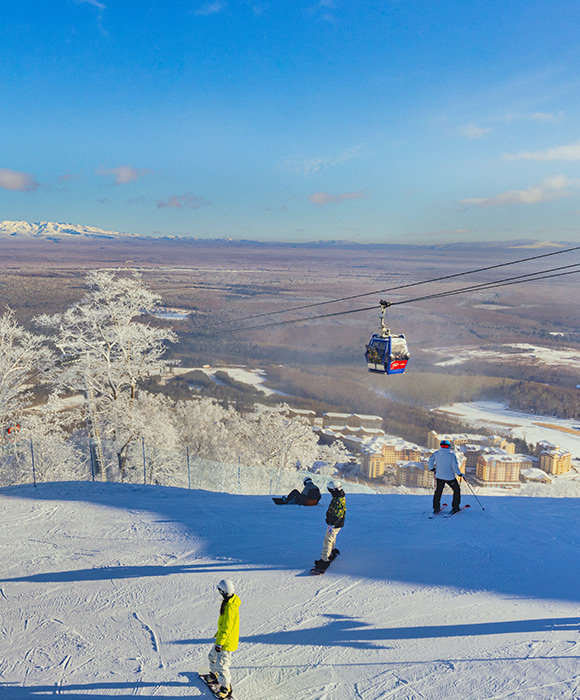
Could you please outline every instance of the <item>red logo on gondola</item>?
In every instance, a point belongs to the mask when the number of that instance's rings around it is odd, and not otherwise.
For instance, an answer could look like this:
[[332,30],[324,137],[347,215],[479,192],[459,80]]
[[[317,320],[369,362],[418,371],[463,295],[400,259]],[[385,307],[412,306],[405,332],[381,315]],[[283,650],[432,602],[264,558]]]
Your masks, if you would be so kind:
[[395,360],[391,362],[390,368],[393,369],[401,369],[406,367],[407,361],[408,360]]

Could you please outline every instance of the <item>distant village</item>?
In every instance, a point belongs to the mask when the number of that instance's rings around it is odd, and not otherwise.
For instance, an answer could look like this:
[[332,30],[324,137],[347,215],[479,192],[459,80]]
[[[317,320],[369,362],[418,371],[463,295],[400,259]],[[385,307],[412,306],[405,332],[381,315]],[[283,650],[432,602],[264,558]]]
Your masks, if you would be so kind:
[[523,483],[529,482],[550,484],[554,477],[568,473],[572,468],[572,454],[558,445],[545,441],[537,442],[531,455],[515,453],[515,444],[498,435],[487,436],[475,434],[441,434],[431,431],[426,435],[426,447],[417,446],[400,438],[386,435],[379,416],[328,412],[317,418],[314,411],[290,409],[292,415],[306,420],[325,445],[339,440],[358,460],[361,478],[400,486],[434,488],[434,478],[428,467],[428,460],[444,438],[450,440],[453,448],[462,458],[462,471],[471,477],[469,481],[481,487],[517,488]]

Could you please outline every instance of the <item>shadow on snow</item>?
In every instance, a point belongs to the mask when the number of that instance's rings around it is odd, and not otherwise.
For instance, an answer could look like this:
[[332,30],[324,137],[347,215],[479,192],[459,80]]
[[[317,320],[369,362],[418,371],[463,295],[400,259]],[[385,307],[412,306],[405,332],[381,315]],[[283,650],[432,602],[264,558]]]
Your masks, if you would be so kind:
[[[432,496],[347,494],[347,520],[336,542],[342,553],[324,577],[348,576],[408,584],[491,592],[510,596],[578,601],[580,596],[576,573],[580,568],[580,551],[576,537],[579,515],[578,499],[483,496],[484,512],[467,492],[462,499],[472,507],[452,519],[428,519]],[[199,547],[183,565],[143,566],[120,566],[41,573],[3,581],[58,582],[176,575],[210,571],[232,573],[247,570],[288,570],[290,575],[302,574],[319,555],[324,531],[328,494],[318,507],[275,506],[269,496],[247,496],[163,487],[97,483],[70,482],[0,488],[0,496],[64,502],[79,502],[153,514],[162,522],[176,523]],[[70,533],[74,537],[74,521]]]

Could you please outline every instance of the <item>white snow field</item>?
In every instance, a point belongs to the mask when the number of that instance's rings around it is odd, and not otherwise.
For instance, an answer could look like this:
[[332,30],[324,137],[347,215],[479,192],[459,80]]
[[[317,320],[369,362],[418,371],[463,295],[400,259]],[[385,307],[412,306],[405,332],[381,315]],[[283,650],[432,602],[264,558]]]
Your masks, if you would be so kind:
[[430,496],[347,494],[347,519],[336,545],[343,551],[323,577],[306,575],[321,548],[328,493],[318,507],[275,506],[269,496],[247,496],[182,489],[98,483],[58,483],[0,488],[0,699],[27,700],[56,695],[65,698],[154,698],[211,697],[195,673],[205,665],[221,602],[215,586],[223,576],[234,579],[241,599],[242,641],[233,658],[234,689],[237,700],[513,700],[580,699],[580,599],[579,500],[570,498],[532,498],[480,496],[484,511],[466,491],[464,501],[473,507],[453,517],[429,519]]

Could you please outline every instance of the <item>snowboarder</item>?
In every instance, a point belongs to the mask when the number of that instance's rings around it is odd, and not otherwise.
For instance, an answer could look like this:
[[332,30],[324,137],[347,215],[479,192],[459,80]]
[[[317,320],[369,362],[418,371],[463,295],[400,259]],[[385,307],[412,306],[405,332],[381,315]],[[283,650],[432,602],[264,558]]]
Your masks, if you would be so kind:
[[218,622],[218,631],[214,636],[216,641],[208,655],[210,667],[210,681],[220,684],[220,688],[214,694],[219,698],[226,698],[231,697],[232,692],[230,666],[232,652],[238,648],[239,640],[239,608],[241,603],[240,599],[235,593],[234,583],[228,578],[220,581],[217,587],[223,599],[221,604]]
[[460,505],[461,495],[459,481],[463,476],[459,466],[459,461],[456,454],[451,448],[451,442],[444,438],[440,443],[440,449],[435,452],[429,459],[428,464],[429,469],[435,472],[436,484],[433,500],[433,513],[436,514],[440,511],[440,501],[443,489],[446,483],[453,491],[453,497],[451,514],[457,513],[460,509]]
[[325,572],[332,559],[332,555],[339,530],[344,526],[346,511],[345,493],[344,493],[341,482],[337,480],[333,480],[328,483],[328,490],[332,496],[331,502],[327,510],[326,516],[327,530],[325,535],[320,559],[315,561],[315,568],[319,571]]
[[314,483],[310,477],[306,477],[303,482],[303,489],[301,493],[296,489],[292,490],[285,498],[274,501],[280,504],[294,504],[308,506],[317,505],[321,498],[321,494],[319,488]]

